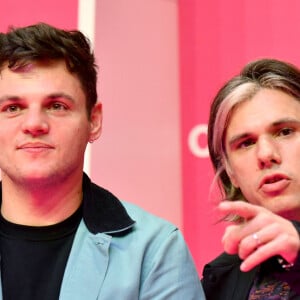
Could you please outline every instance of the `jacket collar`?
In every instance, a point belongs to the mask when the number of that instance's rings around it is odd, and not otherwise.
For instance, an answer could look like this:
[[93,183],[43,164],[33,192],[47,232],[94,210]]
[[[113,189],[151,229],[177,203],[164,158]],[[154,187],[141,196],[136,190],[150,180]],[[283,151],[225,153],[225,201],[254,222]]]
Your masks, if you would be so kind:
[[83,180],[83,218],[89,231],[95,234],[98,233],[107,233],[113,235],[125,235],[133,226],[135,222],[131,218],[122,204],[113,194],[91,182],[88,176],[84,173]]

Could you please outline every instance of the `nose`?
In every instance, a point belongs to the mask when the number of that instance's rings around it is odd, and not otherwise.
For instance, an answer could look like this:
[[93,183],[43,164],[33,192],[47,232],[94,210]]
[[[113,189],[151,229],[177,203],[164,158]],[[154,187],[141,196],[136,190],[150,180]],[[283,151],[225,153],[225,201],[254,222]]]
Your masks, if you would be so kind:
[[267,168],[271,168],[273,165],[280,164],[281,162],[281,158],[278,147],[277,148],[276,141],[271,137],[262,137],[264,138],[260,138],[257,142],[257,151],[258,167],[261,169]]
[[37,108],[32,108],[27,110],[27,111],[24,115],[24,119],[22,125],[22,130],[25,134],[29,134],[33,136],[34,137],[42,135],[47,134],[49,130],[49,126],[46,115],[45,114],[41,109]]

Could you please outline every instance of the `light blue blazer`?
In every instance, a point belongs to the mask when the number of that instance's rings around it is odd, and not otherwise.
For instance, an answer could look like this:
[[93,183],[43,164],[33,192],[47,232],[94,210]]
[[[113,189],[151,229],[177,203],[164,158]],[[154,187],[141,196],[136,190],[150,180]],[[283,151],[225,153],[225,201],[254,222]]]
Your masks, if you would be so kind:
[[85,174],[83,185],[84,196],[83,201],[83,218],[76,233],[61,285],[59,300],[133,300],[137,299],[150,300],[157,300],[161,299],[170,300],[201,300],[205,299],[200,281],[191,256],[182,236],[177,228],[166,221],[148,213],[134,205],[120,201],[107,191],[90,182],[89,178]]

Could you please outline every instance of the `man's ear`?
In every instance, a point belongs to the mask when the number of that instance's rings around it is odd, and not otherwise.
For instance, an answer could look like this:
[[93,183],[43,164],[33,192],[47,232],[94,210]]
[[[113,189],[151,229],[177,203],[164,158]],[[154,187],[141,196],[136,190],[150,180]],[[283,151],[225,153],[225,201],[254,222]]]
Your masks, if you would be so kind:
[[102,103],[98,102],[99,103],[96,103],[91,112],[90,119],[90,134],[89,141],[92,142],[96,140],[100,137],[102,128]]

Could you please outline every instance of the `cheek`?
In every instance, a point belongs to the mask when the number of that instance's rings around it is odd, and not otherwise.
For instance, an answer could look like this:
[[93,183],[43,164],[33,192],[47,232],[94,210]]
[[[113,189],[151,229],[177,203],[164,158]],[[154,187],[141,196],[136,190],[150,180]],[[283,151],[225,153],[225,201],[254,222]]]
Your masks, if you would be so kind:
[[244,186],[246,181],[250,183],[248,179],[255,178],[256,176],[255,174],[254,163],[249,160],[245,159],[240,161],[236,161],[233,163],[231,165],[227,172],[231,180],[232,184],[236,187],[242,188],[242,186]]
[[259,177],[256,171],[254,163],[246,160],[242,164],[233,166],[234,170],[231,179],[233,185],[241,190],[244,196],[249,202],[254,204],[258,204],[257,199],[258,197],[257,190],[259,183]]
[[64,145],[65,150],[67,150],[71,151],[77,149],[79,152],[79,149],[85,149],[87,142],[88,144],[89,136],[89,128],[87,124],[83,122],[82,123],[78,122],[80,123],[66,125],[61,127],[59,131],[52,138],[55,138],[57,143],[61,144],[62,147]]
[[74,130],[74,134],[70,135],[69,139],[75,144],[86,144],[88,142],[89,138],[89,129],[88,127],[83,125],[82,127],[78,127]]

